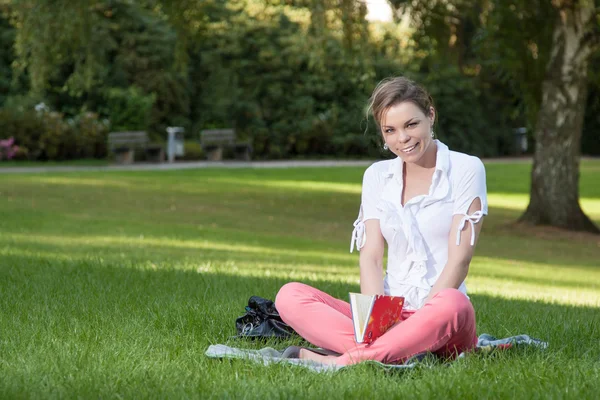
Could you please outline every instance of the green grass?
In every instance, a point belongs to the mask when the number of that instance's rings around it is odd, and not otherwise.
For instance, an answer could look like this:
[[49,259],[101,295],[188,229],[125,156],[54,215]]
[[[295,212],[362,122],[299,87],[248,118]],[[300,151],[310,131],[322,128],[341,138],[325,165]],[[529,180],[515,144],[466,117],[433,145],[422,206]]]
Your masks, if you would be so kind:
[[[547,350],[525,349],[489,356],[472,355],[449,366],[440,365],[392,374],[365,364],[333,375],[317,374],[289,366],[261,366],[243,361],[207,359],[203,354],[210,344],[222,343],[245,348],[282,347],[300,340],[258,342],[232,339],[235,318],[242,314],[249,295],[273,298],[281,285],[290,280],[302,280],[343,299],[358,286],[358,254],[348,254],[350,233],[358,209],[363,168],[238,169],[216,169],[152,172],[90,172],[0,175],[0,398],[78,397],[83,398],[370,398],[396,397],[441,398],[595,398],[600,391],[600,237],[521,227],[513,223],[527,203],[529,164],[491,164],[487,166],[490,209],[467,282],[477,314],[478,332],[504,336],[526,333],[551,342]],[[581,195],[583,209],[600,225],[600,162],[589,161],[582,164]]]

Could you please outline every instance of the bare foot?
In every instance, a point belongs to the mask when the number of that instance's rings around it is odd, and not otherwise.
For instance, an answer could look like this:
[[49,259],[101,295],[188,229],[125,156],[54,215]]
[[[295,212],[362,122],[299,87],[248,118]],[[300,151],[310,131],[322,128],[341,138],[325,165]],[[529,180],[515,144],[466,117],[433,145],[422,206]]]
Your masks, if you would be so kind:
[[300,359],[317,361],[318,362],[329,365],[335,365],[336,363],[337,356],[330,355],[330,356],[318,354],[306,349],[300,349],[299,356]]

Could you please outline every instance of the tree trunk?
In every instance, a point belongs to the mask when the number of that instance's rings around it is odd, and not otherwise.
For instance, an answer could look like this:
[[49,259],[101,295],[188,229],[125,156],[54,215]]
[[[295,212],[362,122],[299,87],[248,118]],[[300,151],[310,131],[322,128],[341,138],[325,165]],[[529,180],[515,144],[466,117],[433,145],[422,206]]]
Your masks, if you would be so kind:
[[585,231],[600,233],[600,231],[583,212],[579,203],[579,170],[581,138],[587,91],[587,69],[588,59],[592,51],[593,22],[595,22],[595,12],[592,1],[564,1],[554,29],[552,49],[542,88],[542,100],[537,119],[535,132],[536,140],[529,205],[520,220],[524,222],[539,225],[550,225],[570,230]]

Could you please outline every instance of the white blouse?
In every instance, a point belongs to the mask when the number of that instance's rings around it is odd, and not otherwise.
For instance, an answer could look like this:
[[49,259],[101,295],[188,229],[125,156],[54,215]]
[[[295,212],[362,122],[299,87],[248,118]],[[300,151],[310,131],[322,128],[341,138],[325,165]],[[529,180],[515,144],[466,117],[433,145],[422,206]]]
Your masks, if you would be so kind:
[[[374,163],[364,173],[362,192],[362,202],[358,218],[354,224],[350,252],[354,250],[354,243],[359,251],[367,239],[364,225],[364,221],[371,219],[379,219],[381,232],[387,243],[388,251],[388,262],[383,291],[387,294],[405,297],[405,308],[415,310],[422,306],[448,260],[448,241],[453,215],[464,215],[458,229],[456,246],[460,244],[460,233],[468,222],[472,225],[471,236],[471,245],[475,245],[474,227],[488,211],[487,203],[485,170],[480,158],[452,151],[439,140],[434,140],[437,146],[436,165],[428,195],[416,196],[408,201],[403,208],[401,201],[403,186],[403,161],[399,158]],[[466,215],[469,208],[475,198],[480,198],[482,208],[470,215]],[[466,294],[466,287],[463,281],[458,290]]]

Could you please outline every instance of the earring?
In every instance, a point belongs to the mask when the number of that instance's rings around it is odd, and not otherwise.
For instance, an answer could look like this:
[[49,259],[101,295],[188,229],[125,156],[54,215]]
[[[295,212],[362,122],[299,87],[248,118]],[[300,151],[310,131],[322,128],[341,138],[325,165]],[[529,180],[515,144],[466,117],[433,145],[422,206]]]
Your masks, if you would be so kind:
[[383,145],[383,149],[387,151],[389,148],[389,146],[387,144],[387,143]]
[[435,134],[433,130],[431,130],[431,137],[434,138],[435,138]]

